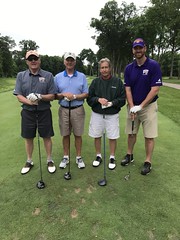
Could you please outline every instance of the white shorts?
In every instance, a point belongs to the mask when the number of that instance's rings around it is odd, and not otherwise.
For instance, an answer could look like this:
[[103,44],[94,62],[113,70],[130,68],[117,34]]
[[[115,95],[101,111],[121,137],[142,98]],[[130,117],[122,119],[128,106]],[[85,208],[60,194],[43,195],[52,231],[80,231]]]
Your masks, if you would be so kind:
[[120,137],[119,118],[119,113],[111,115],[104,115],[96,113],[92,111],[91,116],[89,127],[89,136],[95,138],[97,138],[102,137],[104,132],[106,132],[107,138],[110,139],[117,139]]

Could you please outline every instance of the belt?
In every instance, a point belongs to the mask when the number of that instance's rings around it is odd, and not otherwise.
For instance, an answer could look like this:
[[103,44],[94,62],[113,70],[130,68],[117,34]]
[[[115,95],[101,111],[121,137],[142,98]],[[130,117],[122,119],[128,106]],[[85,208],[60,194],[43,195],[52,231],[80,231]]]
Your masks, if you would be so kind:
[[[70,107],[70,109],[74,109],[78,108],[82,106],[82,104],[80,105]],[[63,106],[61,105],[62,108],[66,108],[69,109],[69,106]]]

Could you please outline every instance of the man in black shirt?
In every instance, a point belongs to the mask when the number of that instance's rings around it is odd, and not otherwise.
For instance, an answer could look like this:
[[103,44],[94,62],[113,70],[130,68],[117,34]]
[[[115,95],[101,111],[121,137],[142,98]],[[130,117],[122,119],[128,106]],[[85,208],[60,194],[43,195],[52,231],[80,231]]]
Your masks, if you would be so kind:
[[109,140],[110,155],[108,168],[112,170],[115,169],[116,165],[115,161],[116,141],[120,137],[119,120],[119,112],[125,104],[125,91],[123,83],[120,79],[115,77],[111,75],[111,61],[107,58],[102,58],[99,63],[100,77],[93,80],[89,88],[89,94],[87,100],[88,105],[92,108],[92,112],[89,127],[89,136],[94,138],[96,154],[96,158],[93,162],[93,166],[95,167],[99,166],[102,161],[101,148],[101,139],[104,132],[106,131],[107,137]]

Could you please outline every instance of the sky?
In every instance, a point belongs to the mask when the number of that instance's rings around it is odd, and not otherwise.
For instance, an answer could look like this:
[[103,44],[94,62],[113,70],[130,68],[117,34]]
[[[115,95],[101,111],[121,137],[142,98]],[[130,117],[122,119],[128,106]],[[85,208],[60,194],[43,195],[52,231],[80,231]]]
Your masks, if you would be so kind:
[[[91,38],[95,33],[95,29],[90,27],[91,18],[99,18],[100,9],[104,7],[108,0],[30,0],[2,0],[1,3],[0,26],[0,32],[1,36],[10,36],[16,43],[18,45],[19,41],[26,40],[31,40],[36,42],[39,47],[38,52],[42,55],[57,56],[61,56],[67,51],[73,52],[77,55],[84,49],[92,49],[96,53],[99,48],[95,45],[95,41]],[[123,2],[129,4],[133,2],[137,8],[146,6],[150,6],[148,0],[127,0]],[[122,0],[116,0],[119,8],[122,4]],[[18,46],[15,48],[18,50]]]

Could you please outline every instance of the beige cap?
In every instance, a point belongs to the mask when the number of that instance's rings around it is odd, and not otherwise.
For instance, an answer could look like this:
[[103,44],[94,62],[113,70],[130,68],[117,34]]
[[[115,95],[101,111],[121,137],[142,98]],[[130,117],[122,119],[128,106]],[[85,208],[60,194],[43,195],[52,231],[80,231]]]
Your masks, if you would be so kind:
[[39,57],[39,55],[37,51],[35,50],[31,50],[27,51],[25,58],[27,59],[30,55],[33,55]]
[[70,58],[74,58],[72,59],[76,60],[76,57],[74,53],[70,52],[66,52],[64,55],[64,59]]

